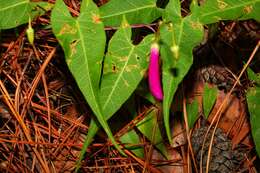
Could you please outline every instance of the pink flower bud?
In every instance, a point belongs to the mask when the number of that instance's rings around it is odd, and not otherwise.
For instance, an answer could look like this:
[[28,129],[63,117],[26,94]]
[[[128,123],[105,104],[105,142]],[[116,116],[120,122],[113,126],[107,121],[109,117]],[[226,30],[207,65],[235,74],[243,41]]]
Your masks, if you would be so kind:
[[155,98],[159,100],[162,100],[163,98],[163,93],[161,85],[160,67],[159,62],[159,47],[157,43],[155,43],[151,45],[150,61],[148,73],[148,77],[149,87],[150,91]]

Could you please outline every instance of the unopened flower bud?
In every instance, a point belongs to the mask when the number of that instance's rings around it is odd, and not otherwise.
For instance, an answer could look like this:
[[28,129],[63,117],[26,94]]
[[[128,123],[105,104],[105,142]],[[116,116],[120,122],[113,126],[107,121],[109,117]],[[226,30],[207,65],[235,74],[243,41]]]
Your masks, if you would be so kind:
[[150,91],[155,98],[159,100],[162,100],[163,98],[163,93],[161,83],[160,65],[159,62],[160,59],[159,54],[159,47],[157,43],[155,43],[151,45],[150,60],[148,73],[149,87]]

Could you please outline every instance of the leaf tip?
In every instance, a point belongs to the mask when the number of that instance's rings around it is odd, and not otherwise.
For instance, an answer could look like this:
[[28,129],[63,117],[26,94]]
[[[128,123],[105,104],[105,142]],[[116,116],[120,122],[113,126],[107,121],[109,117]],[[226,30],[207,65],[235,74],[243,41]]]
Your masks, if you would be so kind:
[[129,27],[129,23],[128,23],[125,15],[123,15],[122,22],[121,21],[121,26],[122,28],[126,28]]

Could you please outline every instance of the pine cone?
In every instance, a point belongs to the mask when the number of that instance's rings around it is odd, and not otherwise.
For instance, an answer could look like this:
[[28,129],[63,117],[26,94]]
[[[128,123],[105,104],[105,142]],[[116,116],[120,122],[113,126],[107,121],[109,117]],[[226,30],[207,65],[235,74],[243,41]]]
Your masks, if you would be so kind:
[[[232,151],[232,145],[231,140],[227,138],[224,132],[219,128],[217,128],[214,137],[211,154],[209,168],[209,173],[222,173],[237,172],[237,170],[240,166],[242,162],[247,151],[248,150],[244,147],[240,146],[236,149]],[[202,161],[203,168],[203,172],[206,172],[206,166],[209,146],[210,144],[210,140],[213,130],[214,129],[211,129],[206,139],[205,146],[204,144],[203,152],[202,150],[202,146],[204,138],[208,128],[208,125],[203,125],[203,126],[195,130],[194,131],[191,138],[191,142],[192,144],[193,150],[197,164],[198,169],[200,164],[201,153],[202,151],[203,153]]]
[[227,72],[229,71],[225,68],[217,65],[210,65],[205,67],[204,67],[200,69],[200,75],[204,82],[205,82],[209,83],[214,84],[220,89],[224,89],[225,92],[229,91],[232,87],[235,82],[234,76],[231,75],[231,72]]

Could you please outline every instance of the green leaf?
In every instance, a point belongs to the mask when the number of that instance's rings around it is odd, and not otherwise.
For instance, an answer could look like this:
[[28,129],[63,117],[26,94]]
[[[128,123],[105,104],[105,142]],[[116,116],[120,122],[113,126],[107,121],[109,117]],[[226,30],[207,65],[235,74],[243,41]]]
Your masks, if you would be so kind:
[[155,105],[156,104],[156,100],[152,95],[149,90],[149,86],[148,85],[147,80],[143,79],[145,80],[140,81],[142,82],[140,83],[135,91],[136,94],[142,97],[151,103]]
[[148,59],[150,47],[151,43],[153,39],[153,35],[147,36],[145,38],[140,44],[136,46],[132,44],[131,37],[131,28],[125,21],[121,27],[114,35],[111,40],[109,44],[108,51],[105,58],[104,63],[103,78],[102,76],[100,95],[100,102],[106,119],[109,119],[122,105],[130,96],[135,90],[142,79],[144,74],[147,69],[148,65]]
[[260,12],[260,1],[258,0],[207,0],[200,8],[199,6],[200,15],[199,17],[201,22],[204,24],[209,24],[217,22],[221,20],[239,20],[254,19],[259,21],[260,19],[259,10]]
[[80,168],[81,162],[84,157],[85,154],[88,147],[92,142],[94,137],[98,131],[99,130],[99,126],[98,128],[97,124],[94,119],[91,119],[91,120],[88,131],[87,135],[85,139],[82,147],[81,150],[79,158],[77,161],[76,168],[75,172],[78,172],[79,168]]
[[[172,144],[171,137],[171,133],[169,123],[169,112],[171,103],[178,86],[185,76],[189,70],[193,62],[193,58],[192,51],[195,46],[202,40],[203,36],[203,28],[196,17],[191,16],[187,16],[181,19],[178,12],[174,12],[176,7],[173,7],[172,3],[175,3],[170,1],[170,2],[166,8],[166,14],[173,14],[171,15],[164,15],[169,19],[165,19],[173,22],[165,26],[165,24],[160,27],[160,31],[162,46],[161,56],[163,60],[163,87],[164,95],[163,106],[164,122],[168,139]],[[179,20],[175,18],[180,18]]]
[[[30,0],[1,0],[0,3],[0,29],[8,29],[13,28],[20,25],[28,22],[30,17],[32,18],[38,15],[44,14],[44,10],[48,10],[53,6],[49,3],[45,2],[30,2]],[[37,7],[40,6],[41,8]]]
[[248,76],[251,81],[252,79],[255,84],[256,82],[256,85],[260,86],[260,74],[256,74],[252,69],[248,68],[247,71]]
[[140,139],[138,135],[135,131],[136,130],[132,130],[126,133],[121,137],[120,136],[120,141],[125,144],[126,144],[126,148],[132,151],[137,157],[142,158],[144,157],[144,150],[142,146],[133,146],[128,147],[127,145],[136,145],[140,143]]
[[166,147],[163,142],[163,139],[158,122],[158,118],[159,111],[158,109],[154,107],[151,111],[149,111],[145,118],[136,125],[137,127],[144,136],[151,141],[151,142],[155,147],[159,149],[162,154],[166,157],[168,157],[168,155]]
[[156,7],[156,0],[123,0],[125,1],[119,0],[110,0],[109,2],[104,5],[100,7],[100,12],[103,21],[106,26],[118,26],[120,25],[124,15],[125,16],[126,16],[127,21],[131,24],[148,24],[150,23],[161,16],[161,14],[160,9]]
[[250,114],[250,119],[252,135],[254,140],[255,146],[259,157],[260,155],[260,115],[259,117],[260,113],[260,87],[254,87],[256,88],[251,88],[247,93],[247,99],[248,107]]
[[217,89],[216,87],[210,88],[209,89],[208,85],[205,85],[204,91],[203,94],[203,106],[204,114],[207,118],[208,117],[211,110],[216,100],[217,96]]
[[[153,37],[152,35],[148,36],[138,45],[133,45],[131,41],[131,29],[129,25],[124,21],[120,29],[116,32],[112,38],[109,43],[108,51],[105,58],[104,63],[104,69],[100,88],[99,93],[99,100],[102,106],[101,107],[105,120],[107,120],[112,117],[112,116],[132,94],[140,82],[148,66],[147,58],[149,54],[150,47]],[[98,129],[96,122],[92,119],[86,139],[85,148],[87,148]]]
[[99,81],[101,74],[101,66],[105,47],[106,39],[103,23],[100,21],[98,7],[90,0],[83,0],[81,6],[80,14],[78,18],[73,18],[70,14],[66,6],[62,0],[57,0],[54,8],[52,12],[51,19],[53,31],[59,42],[62,46],[66,57],[66,62],[78,85],[86,100],[90,106],[92,110],[96,116],[99,122],[104,129],[111,141],[119,151],[123,154],[123,151],[119,147],[115,140],[111,131],[104,117],[101,106],[100,107],[98,99],[99,85]]
[[170,0],[166,7],[166,8],[163,14],[163,17],[165,21],[170,21],[174,23],[176,22],[180,22],[182,20],[181,9],[181,5],[179,0]]
[[[140,82],[147,68],[148,64],[147,58],[149,54],[150,46],[153,36],[151,35],[146,37],[140,44],[136,46],[132,44],[131,39],[131,29],[126,22],[123,22],[121,27],[114,35],[110,41],[108,49],[104,62],[104,68],[99,95],[99,99],[102,106],[102,111],[104,112],[104,116],[105,120],[107,120],[112,117],[112,116],[132,94]],[[90,128],[88,129],[92,132],[87,135],[86,140],[91,141],[98,129],[96,122],[92,118]],[[86,146],[90,144],[90,141]]]
[[191,12],[193,15],[197,15],[199,11],[199,9],[198,0],[192,0],[190,4],[190,8]]
[[187,104],[187,109],[186,107],[187,113],[187,115],[189,128],[192,128],[197,119],[199,106],[197,99],[196,99],[193,101],[191,102],[193,103]]

